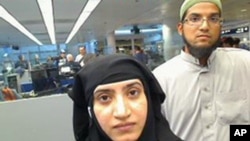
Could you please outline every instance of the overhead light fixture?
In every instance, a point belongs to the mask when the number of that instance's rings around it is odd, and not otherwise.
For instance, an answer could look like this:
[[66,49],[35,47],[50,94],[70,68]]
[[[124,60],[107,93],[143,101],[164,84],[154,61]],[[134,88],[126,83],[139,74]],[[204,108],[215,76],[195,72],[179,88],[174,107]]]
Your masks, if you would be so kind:
[[126,35],[131,34],[131,30],[115,30],[115,35]]
[[248,10],[246,9],[241,9],[241,12],[246,12]]
[[42,43],[32,34],[23,26],[12,16],[11,15],[6,9],[5,11],[5,8],[0,5],[0,17],[2,18],[7,22],[13,26],[29,38],[35,42],[39,45],[42,45]]
[[[140,29],[140,33],[148,33],[161,32],[162,30],[162,28],[157,28],[155,29]],[[115,30],[115,35],[131,35],[131,30]]]
[[43,18],[44,21],[52,44],[56,44],[55,31],[54,20],[53,9],[52,0],[37,0],[40,10],[42,14]]
[[70,41],[78,31],[83,24],[94,10],[99,4],[102,1],[100,0],[88,0],[88,1],[81,13],[76,22],[74,25],[74,26],[69,35],[67,38],[66,42],[64,43],[68,44]]

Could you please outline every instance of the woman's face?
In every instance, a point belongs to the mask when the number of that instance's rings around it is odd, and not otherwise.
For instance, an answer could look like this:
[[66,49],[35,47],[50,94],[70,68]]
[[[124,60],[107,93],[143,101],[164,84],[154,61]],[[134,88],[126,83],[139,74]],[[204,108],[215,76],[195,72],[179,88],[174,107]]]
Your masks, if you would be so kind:
[[134,141],[138,139],[141,134],[145,124],[147,115],[147,101],[143,85],[139,79],[131,79],[129,80],[106,84],[100,85],[94,90],[94,113],[102,129],[112,140],[117,141]]

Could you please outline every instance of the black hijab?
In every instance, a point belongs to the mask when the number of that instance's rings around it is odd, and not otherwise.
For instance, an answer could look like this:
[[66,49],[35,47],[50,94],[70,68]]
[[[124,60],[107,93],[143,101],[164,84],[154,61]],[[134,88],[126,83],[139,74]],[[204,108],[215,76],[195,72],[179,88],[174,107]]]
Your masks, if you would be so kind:
[[97,121],[93,111],[93,92],[98,85],[132,79],[140,79],[144,86],[146,96],[148,103],[148,109],[146,123],[141,135],[137,141],[176,141],[180,139],[174,135],[170,129],[168,122],[164,118],[161,113],[161,104],[164,100],[165,96],[159,84],[149,69],[143,64],[134,59],[133,57],[125,55],[119,55],[115,54],[98,58],[94,61],[89,64],[85,65],[78,73],[75,77],[75,81],[72,93],[68,93],[74,103],[73,116],[73,125],[76,141],[112,141],[104,132],[101,128]]

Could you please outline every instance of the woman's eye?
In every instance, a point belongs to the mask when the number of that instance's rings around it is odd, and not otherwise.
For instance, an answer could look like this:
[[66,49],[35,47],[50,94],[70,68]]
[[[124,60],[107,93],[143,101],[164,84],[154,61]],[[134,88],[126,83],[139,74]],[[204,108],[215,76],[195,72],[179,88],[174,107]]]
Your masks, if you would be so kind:
[[129,92],[129,96],[133,97],[137,97],[139,95],[140,91],[138,90],[130,90]]
[[99,96],[98,100],[99,98],[99,102],[100,101],[104,103],[109,102],[111,99],[112,98],[107,95],[101,95],[103,96]]

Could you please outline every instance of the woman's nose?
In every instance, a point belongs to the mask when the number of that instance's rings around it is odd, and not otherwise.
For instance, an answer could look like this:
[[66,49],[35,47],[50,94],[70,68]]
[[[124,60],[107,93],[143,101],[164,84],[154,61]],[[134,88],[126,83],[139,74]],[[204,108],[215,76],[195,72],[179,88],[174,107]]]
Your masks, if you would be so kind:
[[117,118],[121,118],[121,119],[129,117],[131,113],[129,104],[126,100],[126,99],[120,97],[119,99],[118,97],[114,106],[114,116]]

